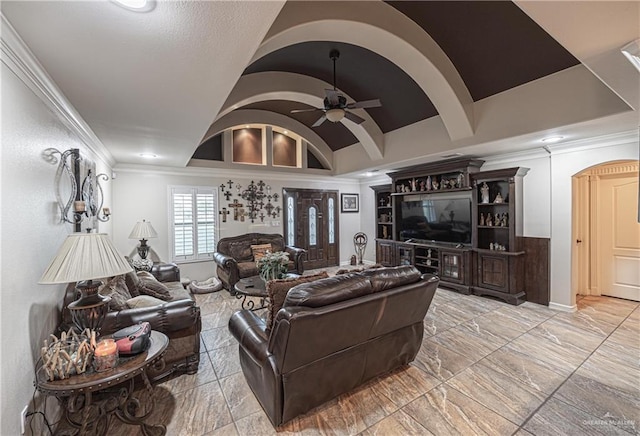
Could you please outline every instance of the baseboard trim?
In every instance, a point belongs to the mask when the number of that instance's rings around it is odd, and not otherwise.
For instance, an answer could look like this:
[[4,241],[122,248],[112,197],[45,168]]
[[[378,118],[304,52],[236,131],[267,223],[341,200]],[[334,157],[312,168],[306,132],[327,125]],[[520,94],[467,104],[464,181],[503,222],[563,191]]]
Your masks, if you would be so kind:
[[571,305],[571,306],[553,302],[549,302],[549,303],[548,307],[551,309],[563,312],[573,312],[577,311],[577,305]]

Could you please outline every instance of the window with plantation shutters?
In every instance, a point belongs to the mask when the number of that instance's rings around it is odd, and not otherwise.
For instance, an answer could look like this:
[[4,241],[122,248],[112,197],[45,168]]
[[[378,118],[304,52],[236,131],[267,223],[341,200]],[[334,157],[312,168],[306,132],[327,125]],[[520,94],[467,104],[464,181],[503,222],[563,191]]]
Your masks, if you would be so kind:
[[216,241],[217,192],[215,188],[199,187],[170,187],[170,202],[171,208],[170,215],[172,231],[171,236],[172,241],[173,261],[210,260],[215,249]]

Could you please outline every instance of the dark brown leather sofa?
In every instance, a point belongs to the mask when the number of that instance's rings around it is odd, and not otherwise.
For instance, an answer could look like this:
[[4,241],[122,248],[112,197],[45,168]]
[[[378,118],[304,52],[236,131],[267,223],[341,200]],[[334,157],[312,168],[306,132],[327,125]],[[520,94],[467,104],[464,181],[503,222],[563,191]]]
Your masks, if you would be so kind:
[[270,335],[265,334],[265,322],[251,311],[238,311],[229,320],[229,330],[239,342],[239,358],[245,378],[273,425],[277,426],[333,398],[350,391],[369,380],[412,361],[420,348],[423,336],[423,321],[439,282],[436,276],[423,275],[411,265],[342,275],[296,286],[288,292],[282,309],[278,312]]
[[[201,322],[200,309],[196,304],[194,297],[189,291],[184,289],[180,281],[180,270],[175,263],[164,264],[154,265],[151,272],[158,280],[163,282],[169,289],[173,299],[158,306],[110,311],[107,315],[103,324],[101,334],[106,335],[111,334],[120,329],[141,322],[148,321],[153,329],[162,332],[168,336],[169,344],[164,356],[165,368],[150,368],[148,374],[150,379],[156,381],[176,372],[195,374],[198,370],[200,355],[200,342]],[[67,308],[68,304],[76,299],[76,293],[74,285],[70,285],[67,289],[64,301],[63,318],[62,328],[66,329],[73,324],[70,314]]]
[[234,287],[239,279],[258,275],[257,268],[250,245],[272,244],[272,252],[283,251],[289,253],[289,272],[300,274],[304,272],[303,260],[306,250],[285,245],[284,236],[277,234],[250,233],[233,237],[221,238],[218,242],[214,258],[217,268],[216,272],[223,285],[229,292],[234,293]]

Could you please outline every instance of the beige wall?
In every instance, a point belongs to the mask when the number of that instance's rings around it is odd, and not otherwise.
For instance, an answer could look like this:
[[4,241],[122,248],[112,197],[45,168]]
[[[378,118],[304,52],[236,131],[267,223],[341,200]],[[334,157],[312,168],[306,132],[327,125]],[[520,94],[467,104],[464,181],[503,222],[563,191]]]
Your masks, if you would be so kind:
[[[110,173],[110,169],[89,152],[84,146],[19,78],[3,62],[2,67],[2,114],[1,187],[2,203],[0,224],[1,228],[0,321],[2,337],[0,350],[1,374],[1,412],[0,435],[20,435],[20,411],[31,399],[33,392],[34,366],[38,358],[43,339],[57,327],[64,285],[39,285],[37,282],[65,238],[73,230],[71,225],[62,223],[55,203],[54,182],[56,167],[42,159],[42,151],[51,146],[61,151],[71,148],[79,148],[82,154],[96,161],[98,172]],[[110,206],[111,190],[108,181],[105,185],[106,206]],[[110,223],[102,224],[101,231],[110,232]]]

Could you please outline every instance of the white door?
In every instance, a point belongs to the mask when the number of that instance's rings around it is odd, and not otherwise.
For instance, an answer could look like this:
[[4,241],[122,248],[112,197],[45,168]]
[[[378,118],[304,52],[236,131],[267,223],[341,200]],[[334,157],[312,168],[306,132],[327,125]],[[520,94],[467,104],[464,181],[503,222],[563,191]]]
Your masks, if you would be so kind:
[[[640,301],[640,225],[637,220],[638,196],[638,179],[636,175],[632,177],[603,177],[599,185],[599,195],[598,232],[600,236],[601,264],[601,294],[638,301]],[[591,254],[598,256],[597,252]]]

